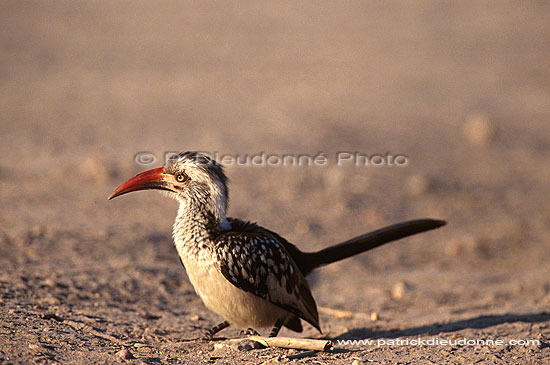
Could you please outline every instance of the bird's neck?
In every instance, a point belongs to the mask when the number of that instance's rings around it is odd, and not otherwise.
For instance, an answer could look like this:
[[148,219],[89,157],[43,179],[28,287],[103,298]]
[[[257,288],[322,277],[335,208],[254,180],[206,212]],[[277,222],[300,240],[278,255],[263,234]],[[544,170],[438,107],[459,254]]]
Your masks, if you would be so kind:
[[215,197],[199,194],[198,193],[181,200],[179,210],[173,228],[173,237],[177,248],[181,256],[182,250],[194,250],[198,248],[205,248],[211,241],[213,237],[217,236],[220,232],[231,228],[229,223],[226,218],[225,211],[226,203],[214,201]]

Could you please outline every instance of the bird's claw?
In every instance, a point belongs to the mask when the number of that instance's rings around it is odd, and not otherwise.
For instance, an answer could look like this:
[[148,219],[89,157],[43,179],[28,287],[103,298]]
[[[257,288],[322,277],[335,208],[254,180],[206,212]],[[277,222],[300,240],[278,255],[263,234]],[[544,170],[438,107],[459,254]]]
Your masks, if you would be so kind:
[[258,336],[261,334],[252,328],[248,328],[248,329],[242,331],[242,334],[245,335],[249,336],[252,335]]

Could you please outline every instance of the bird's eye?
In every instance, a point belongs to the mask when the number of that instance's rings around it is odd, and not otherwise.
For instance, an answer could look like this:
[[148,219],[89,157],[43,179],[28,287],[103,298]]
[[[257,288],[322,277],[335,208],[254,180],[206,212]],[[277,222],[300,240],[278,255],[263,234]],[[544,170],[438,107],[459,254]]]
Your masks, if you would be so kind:
[[178,173],[175,177],[178,182],[186,182],[184,181],[188,180],[188,176],[183,173]]

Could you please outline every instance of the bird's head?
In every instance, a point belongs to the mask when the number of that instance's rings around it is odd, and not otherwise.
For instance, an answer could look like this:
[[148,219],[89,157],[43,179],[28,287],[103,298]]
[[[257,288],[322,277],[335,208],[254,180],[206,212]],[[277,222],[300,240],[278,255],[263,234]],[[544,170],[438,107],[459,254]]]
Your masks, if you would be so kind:
[[163,191],[169,196],[179,201],[183,209],[191,207],[211,212],[219,222],[225,222],[228,199],[227,178],[223,171],[223,167],[214,160],[204,154],[197,152],[183,152],[171,157],[163,167],[152,169],[141,173],[133,177],[118,187],[108,199],[112,199],[116,197],[130,192],[149,189],[155,189]]

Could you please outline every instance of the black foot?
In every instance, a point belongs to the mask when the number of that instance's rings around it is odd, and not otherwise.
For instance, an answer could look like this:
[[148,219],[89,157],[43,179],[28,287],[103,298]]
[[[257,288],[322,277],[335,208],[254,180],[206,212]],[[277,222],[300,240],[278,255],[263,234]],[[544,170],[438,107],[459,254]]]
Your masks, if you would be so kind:
[[273,328],[270,333],[269,337],[276,337],[278,334],[281,328],[284,323],[285,322],[279,319],[275,324]]
[[254,335],[258,336],[260,335],[257,331],[252,328],[249,328],[243,331],[242,332],[243,335]]
[[211,340],[215,334],[224,329],[231,325],[230,324],[228,321],[225,321],[213,327],[206,331],[202,338],[204,340]]

